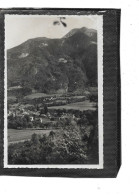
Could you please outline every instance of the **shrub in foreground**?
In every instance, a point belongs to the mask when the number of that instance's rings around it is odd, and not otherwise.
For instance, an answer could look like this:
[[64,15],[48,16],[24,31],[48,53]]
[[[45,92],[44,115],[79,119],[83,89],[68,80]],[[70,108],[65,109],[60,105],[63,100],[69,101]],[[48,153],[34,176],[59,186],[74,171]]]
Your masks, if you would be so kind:
[[76,124],[74,124],[70,123],[68,127],[61,131],[56,133],[52,131],[50,132],[49,136],[44,135],[42,136],[35,134],[33,134],[31,140],[25,142],[21,144],[21,143],[14,145],[10,145],[9,148],[9,164],[82,164],[86,163],[87,159],[87,148],[86,144],[82,139],[82,137],[78,128]]

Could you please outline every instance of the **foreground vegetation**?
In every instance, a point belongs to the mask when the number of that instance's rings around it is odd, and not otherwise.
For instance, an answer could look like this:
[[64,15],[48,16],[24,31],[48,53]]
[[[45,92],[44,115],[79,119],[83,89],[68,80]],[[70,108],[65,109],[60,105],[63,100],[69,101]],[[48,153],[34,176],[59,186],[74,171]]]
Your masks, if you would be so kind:
[[[83,164],[92,163],[98,161],[98,155],[99,154],[95,155],[97,150],[98,149],[97,142],[97,129],[96,116],[92,120],[92,115],[88,114],[84,120],[82,119],[78,122],[72,119],[71,118],[65,121],[61,121],[61,127],[64,128],[59,131],[52,131],[47,135],[33,134],[31,140],[20,143],[14,144],[9,145],[8,152],[8,163],[11,164]],[[95,153],[89,151],[93,151],[93,147],[97,147]]]
[[8,144],[9,142],[8,151],[8,163],[11,164],[98,164],[98,129],[97,125],[98,123],[97,100],[97,95],[92,94],[92,95],[81,96],[81,94],[75,95],[71,94],[61,95],[51,95],[41,94],[36,93],[31,95],[31,101],[27,98],[25,103],[22,97],[18,103],[9,103],[8,106]]

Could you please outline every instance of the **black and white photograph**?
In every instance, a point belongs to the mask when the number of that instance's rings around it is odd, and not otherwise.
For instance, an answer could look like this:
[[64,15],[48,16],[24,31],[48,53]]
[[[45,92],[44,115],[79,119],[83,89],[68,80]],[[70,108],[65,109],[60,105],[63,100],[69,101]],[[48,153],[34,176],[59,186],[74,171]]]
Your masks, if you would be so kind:
[[103,169],[103,15],[76,16],[62,15],[13,15],[7,14],[5,17],[5,98],[4,144],[4,168],[92,168]]
[[125,194],[129,195],[138,194],[139,190],[138,186],[139,160],[137,150],[139,144],[138,140],[139,128],[138,116],[139,104],[139,93],[138,89],[139,77],[139,59],[138,55],[139,45],[138,31],[139,27],[139,0],[97,1],[65,1],[61,0],[57,1],[50,0],[46,1],[17,1],[1,0],[0,17],[0,174],[1,194],[8,194],[20,195],[31,194],[35,195],[47,193],[65,195],[77,194],[82,195],[89,194],[102,195],[120,195]]

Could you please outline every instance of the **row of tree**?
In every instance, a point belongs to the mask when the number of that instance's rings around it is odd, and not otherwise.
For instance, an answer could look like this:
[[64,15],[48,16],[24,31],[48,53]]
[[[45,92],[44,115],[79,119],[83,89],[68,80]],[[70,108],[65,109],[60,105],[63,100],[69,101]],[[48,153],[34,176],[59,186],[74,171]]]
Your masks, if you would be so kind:
[[41,122],[39,121],[33,121],[33,122],[31,121],[29,116],[27,115],[22,116],[24,117],[13,117],[12,115],[8,117],[8,128],[11,129],[19,129],[32,128],[37,126],[41,127]]

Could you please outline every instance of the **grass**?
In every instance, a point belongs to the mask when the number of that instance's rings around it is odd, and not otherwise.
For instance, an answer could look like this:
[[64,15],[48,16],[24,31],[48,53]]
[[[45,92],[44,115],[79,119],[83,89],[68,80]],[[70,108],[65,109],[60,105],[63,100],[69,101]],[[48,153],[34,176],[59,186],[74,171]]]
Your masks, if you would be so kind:
[[47,98],[55,96],[58,97],[60,97],[64,94],[52,94],[38,93],[34,93],[29,95],[28,95],[23,98],[26,99],[33,99],[42,98],[46,98],[47,96]]
[[83,111],[86,110],[90,110],[95,111],[96,110],[95,103],[93,102],[91,102],[87,100],[86,101],[78,102],[65,105],[60,106],[56,106],[48,107],[49,110],[55,109],[56,110],[60,109],[63,110],[61,109],[72,110],[70,109]]
[[64,99],[68,97],[77,98],[85,98],[85,96],[77,95],[79,96],[72,94],[66,94],[68,95],[64,94],[52,94],[38,93],[34,93],[29,95],[28,95],[23,98],[26,99],[33,99],[42,98],[46,98],[47,96],[47,98],[55,96],[57,97],[64,98]]
[[[53,131],[51,130],[30,130],[26,129],[20,130],[12,129],[8,129],[8,142],[9,144],[14,143],[20,142],[28,140],[30,140],[32,135],[32,134],[36,133],[34,134],[42,134],[40,135],[44,134],[49,135],[50,131]],[[57,130],[52,130],[55,131],[59,131]]]
[[43,93],[33,93],[35,94],[28,95],[23,98],[26,99],[30,99],[41,98],[50,97],[52,95],[48,95]]
[[9,103],[12,102],[10,103],[15,102],[16,102],[17,98],[14,96],[8,96],[8,98],[7,98]]

